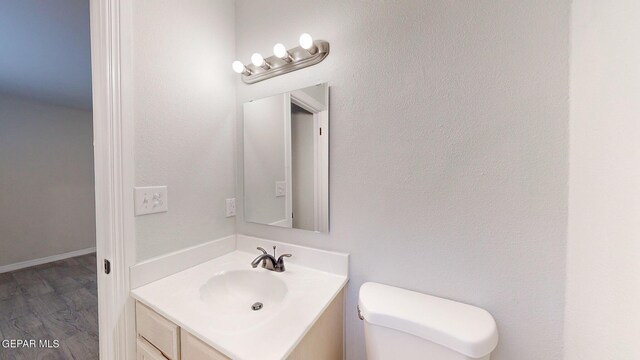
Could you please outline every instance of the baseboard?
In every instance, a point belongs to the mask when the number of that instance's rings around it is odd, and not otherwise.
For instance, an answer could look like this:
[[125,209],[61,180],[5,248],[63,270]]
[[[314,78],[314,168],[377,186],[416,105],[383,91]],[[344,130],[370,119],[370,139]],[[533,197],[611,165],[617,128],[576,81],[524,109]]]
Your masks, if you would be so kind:
[[236,249],[236,236],[235,234],[206,243],[181,250],[141,262],[130,268],[130,288],[134,289],[152,282],[161,279],[205,262],[219,256],[232,252]]
[[4,273],[18,270],[30,267],[44,264],[57,261],[88,254],[96,252],[96,247],[91,247],[93,248],[88,248],[65,253],[41,258],[30,260],[12,264],[0,266],[0,273]]
[[282,219],[284,220],[280,220],[267,224],[273,226],[277,226],[281,227],[290,228],[292,227],[290,219]]

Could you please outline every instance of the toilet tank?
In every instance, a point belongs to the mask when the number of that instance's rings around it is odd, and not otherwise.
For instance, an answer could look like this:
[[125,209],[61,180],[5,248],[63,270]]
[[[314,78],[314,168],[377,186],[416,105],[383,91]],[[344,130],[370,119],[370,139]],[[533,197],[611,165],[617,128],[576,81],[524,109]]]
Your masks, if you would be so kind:
[[473,359],[490,360],[490,354],[495,348],[498,342],[498,334],[496,324],[492,316],[487,311],[477,307],[408,290],[376,283],[368,282],[361,286],[359,294],[359,315],[364,321],[366,348],[368,360],[390,360],[394,359],[413,360],[464,360]]

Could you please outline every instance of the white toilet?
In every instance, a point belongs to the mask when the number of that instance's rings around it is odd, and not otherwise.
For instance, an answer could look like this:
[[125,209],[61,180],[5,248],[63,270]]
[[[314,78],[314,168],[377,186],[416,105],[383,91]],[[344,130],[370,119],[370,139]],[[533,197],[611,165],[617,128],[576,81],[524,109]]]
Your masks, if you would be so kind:
[[477,307],[386,285],[369,282],[362,285],[359,292],[359,315],[364,322],[367,358],[371,360],[466,360],[471,359],[490,360],[490,354],[495,348],[498,342],[498,334],[495,321],[487,311]]

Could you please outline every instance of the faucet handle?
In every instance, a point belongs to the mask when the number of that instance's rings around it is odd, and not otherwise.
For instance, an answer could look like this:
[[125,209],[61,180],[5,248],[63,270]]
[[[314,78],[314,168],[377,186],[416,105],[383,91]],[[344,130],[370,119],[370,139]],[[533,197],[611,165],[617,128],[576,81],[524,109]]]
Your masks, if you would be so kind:
[[282,254],[277,260],[275,266],[275,271],[278,272],[284,272],[285,270],[284,258],[286,257],[290,257],[293,255],[291,254]]
[[266,255],[267,254],[268,254],[266,250],[265,249],[261,247],[257,247],[256,249],[262,251],[262,253]]

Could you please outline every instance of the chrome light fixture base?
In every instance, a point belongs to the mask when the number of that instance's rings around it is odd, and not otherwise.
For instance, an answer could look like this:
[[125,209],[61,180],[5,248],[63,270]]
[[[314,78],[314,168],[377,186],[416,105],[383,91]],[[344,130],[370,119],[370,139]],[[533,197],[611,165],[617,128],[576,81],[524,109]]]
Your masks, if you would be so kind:
[[275,56],[271,56],[265,59],[266,63],[272,67],[268,69],[251,64],[246,66],[249,70],[250,74],[242,73],[242,81],[247,84],[252,84],[277,76],[305,68],[319,63],[325,59],[329,53],[329,42],[322,40],[313,40],[315,47],[312,49],[316,51],[312,54],[310,51],[298,46],[288,50],[289,57],[285,59],[280,58]]

